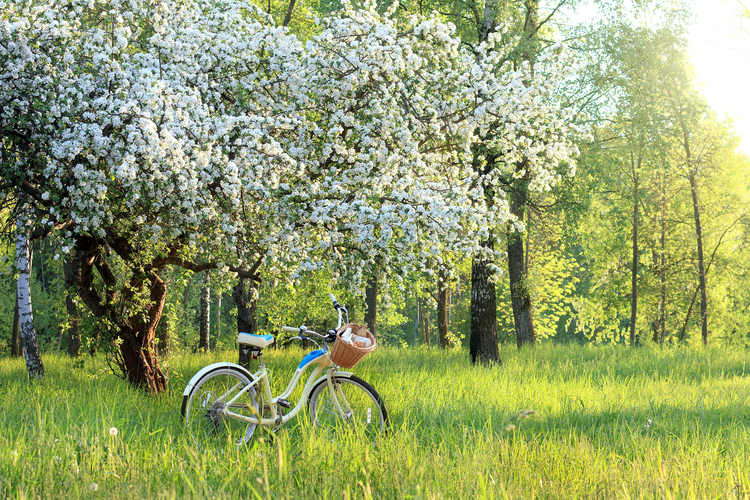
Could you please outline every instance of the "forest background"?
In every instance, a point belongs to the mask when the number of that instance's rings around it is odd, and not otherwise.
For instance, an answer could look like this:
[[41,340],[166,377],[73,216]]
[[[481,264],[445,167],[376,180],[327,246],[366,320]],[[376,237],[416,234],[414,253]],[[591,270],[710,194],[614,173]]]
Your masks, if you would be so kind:
[[[749,255],[747,249],[750,227],[750,159],[739,149],[740,137],[729,120],[721,120],[706,102],[688,58],[686,36],[694,19],[690,2],[599,1],[597,18],[574,24],[568,15],[582,5],[574,0],[546,3],[528,0],[495,3],[499,20],[511,33],[528,34],[529,18],[534,19],[534,42],[543,45],[564,42],[575,61],[575,70],[557,91],[560,101],[580,115],[590,137],[577,143],[580,150],[575,177],[563,177],[554,190],[531,193],[522,212],[524,285],[528,290],[533,320],[531,343],[552,341],[633,344],[709,343],[748,345],[750,316]],[[433,345],[468,346],[472,333],[471,302],[473,255],[455,257],[450,278],[438,271],[408,273],[403,281],[380,273],[363,286],[334,285],[340,302],[349,304],[352,320],[376,322],[378,341],[394,346]],[[222,274],[166,267],[160,276],[168,285],[163,318],[157,329],[160,349],[175,352],[235,345],[238,309],[236,284]],[[112,350],[98,341],[107,338],[104,325],[78,304],[65,281],[63,242],[46,237],[33,242],[31,292],[36,333],[42,351],[67,350],[74,354]],[[321,332],[332,326],[328,297],[332,281],[330,269],[321,269],[295,275],[295,280],[273,279],[259,285],[255,316],[258,330],[278,335],[279,326],[304,324]],[[478,41],[485,4],[471,1],[402,1],[394,15],[437,12],[442,19],[456,24],[456,33],[469,47]],[[19,355],[16,291],[15,244],[8,238],[4,251],[0,309],[0,355]],[[259,6],[303,40],[320,29],[310,19],[342,8],[335,0],[259,2]],[[504,271],[495,285],[498,342],[522,342],[515,326],[507,261],[496,262]],[[499,231],[497,245],[505,248],[510,233]],[[748,18],[747,10],[739,9],[737,16]]]

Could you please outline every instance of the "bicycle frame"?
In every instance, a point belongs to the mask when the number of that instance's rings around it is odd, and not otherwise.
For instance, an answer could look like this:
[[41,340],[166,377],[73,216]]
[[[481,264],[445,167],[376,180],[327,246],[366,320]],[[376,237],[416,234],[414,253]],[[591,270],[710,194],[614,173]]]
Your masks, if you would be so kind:
[[[348,409],[348,404],[340,390],[335,392],[333,382],[334,378],[350,378],[354,373],[335,370],[327,354],[327,350],[320,349],[307,353],[296,369],[286,389],[279,395],[274,397],[271,391],[269,373],[265,364],[261,364],[257,372],[252,374],[241,365],[225,362],[216,363],[208,366],[197,372],[187,385],[183,395],[189,396],[193,388],[204,375],[218,368],[231,367],[242,371],[252,382],[240,391],[229,400],[223,412],[225,416],[250,423],[266,426],[281,426],[296,416],[306,404],[313,388],[322,381],[326,380],[335,405],[342,416],[346,416]],[[229,410],[235,401],[252,388],[263,394],[263,405],[257,417],[240,415]],[[311,366],[315,367],[308,377],[299,400],[293,409],[282,416],[278,410],[280,400],[284,400],[291,396],[307,368]],[[235,391],[236,386],[216,399],[223,402],[230,392]],[[272,416],[263,419],[263,411],[267,406]]]
[[[188,398],[193,389],[204,376],[218,368],[233,368],[245,374],[251,382],[228,401],[224,401],[237,388],[237,384],[215,400],[226,403],[222,411],[225,416],[252,424],[257,424],[265,426],[283,425],[297,415],[308,400],[312,390],[319,383],[326,380],[335,407],[342,417],[346,419],[351,410],[341,389],[336,392],[333,382],[335,378],[350,378],[354,373],[335,370],[328,353],[328,347],[324,347],[307,353],[300,362],[287,387],[279,396],[273,397],[271,390],[269,373],[261,356],[261,363],[257,372],[253,374],[240,365],[226,362],[215,363],[205,367],[193,376],[183,392],[184,398]],[[235,413],[230,410],[237,400],[251,389],[256,389],[258,393],[262,393],[263,406],[259,410],[257,416],[246,416]],[[289,413],[282,415],[279,409],[280,401],[285,401],[294,391],[306,370],[310,365],[315,367],[306,382],[299,400],[295,406]],[[334,296],[329,294],[338,312],[338,330],[341,326],[344,312],[348,320],[348,312],[345,307],[339,305]],[[301,335],[306,332],[314,333],[323,339],[322,335],[308,331],[303,326],[297,329],[290,327],[282,327],[287,331],[298,331]],[[266,407],[270,412],[271,416],[263,419],[263,414]]]

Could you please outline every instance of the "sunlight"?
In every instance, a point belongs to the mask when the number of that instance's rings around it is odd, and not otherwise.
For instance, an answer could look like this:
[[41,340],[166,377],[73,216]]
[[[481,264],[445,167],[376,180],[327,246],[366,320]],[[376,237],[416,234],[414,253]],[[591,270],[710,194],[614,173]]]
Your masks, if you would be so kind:
[[[750,77],[750,10],[746,9],[750,4],[747,0],[744,7],[741,0],[692,0],[691,5],[695,20],[688,38],[690,45],[688,49],[698,80],[702,83],[704,95],[708,103],[717,113],[720,119],[731,118],[734,122],[735,130],[741,138],[740,149],[750,156],[750,96],[747,89]],[[562,9],[563,27],[569,27],[597,17],[597,5],[591,2],[575,3],[575,8]]]
[[696,16],[696,21],[689,38],[691,43],[690,54],[699,80],[703,82],[703,88],[706,99],[713,109],[722,117],[734,118],[737,133],[742,137],[741,150],[750,155],[750,98],[748,94],[748,80],[750,76],[750,20],[740,18],[742,6],[738,0],[694,0],[694,9]]

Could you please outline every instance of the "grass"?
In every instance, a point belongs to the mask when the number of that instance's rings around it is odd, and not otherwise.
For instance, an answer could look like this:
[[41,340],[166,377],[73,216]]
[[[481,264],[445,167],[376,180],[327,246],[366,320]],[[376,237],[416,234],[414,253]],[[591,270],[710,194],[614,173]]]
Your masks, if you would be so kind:
[[[502,349],[503,366],[490,368],[471,366],[466,352],[416,349],[380,349],[366,358],[354,371],[377,388],[386,401],[392,420],[392,431],[375,445],[353,441],[350,436],[332,442],[298,417],[271,440],[261,439],[246,448],[197,451],[182,431],[180,409],[182,388],[196,370],[213,361],[235,359],[231,352],[175,357],[170,361],[171,393],[154,398],[143,394],[108,373],[102,361],[86,358],[83,369],[61,355],[45,357],[46,379],[29,385],[22,360],[0,359],[0,498],[254,498],[258,499],[343,498],[603,498],[750,498],[750,426],[748,353],[738,348],[667,349],[545,345],[521,351],[509,346]],[[270,351],[265,360],[273,370],[277,390],[282,388],[302,354],[300,350]]]

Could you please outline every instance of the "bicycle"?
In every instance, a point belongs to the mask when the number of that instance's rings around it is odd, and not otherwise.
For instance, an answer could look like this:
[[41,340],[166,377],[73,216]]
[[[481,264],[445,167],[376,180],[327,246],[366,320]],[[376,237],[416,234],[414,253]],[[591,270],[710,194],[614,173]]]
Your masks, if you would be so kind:
[[[338,313],[338,326],[323,335],[308,329],[303,325],[299,327],[281,327],[284,331],[298,333],[293,339],[310,340],[318,347],[303,357],[284,391],[278,396],[272,396],[269,372],[262,358],[262,350],[275,342],[273,335],[238,334],[238,344],[251,348],[254,359],[259,359],[259,368],[254,374],[240,365],[227,362],[214,363],[198,371],[189,382],[184,391],[181,411],[185,424],[197,446],[204,447],[214,442],[233,441],[238,447],[249,442],[259,426],[277,429],[298,415],[306,403],[311,420],[315,426],[329,429],[346,428],[371,440],[388,429],[389,422],[388,413],[380,395],[370,384],[350,372],[340,370],[331,358],[328,344],[336,342],[344,313],[348,322],[348,311],[330,294],[333,305]],[[307,368],[314,367],[294,408],[289,400]],[[324,344],[321,348],[316,338]]]

